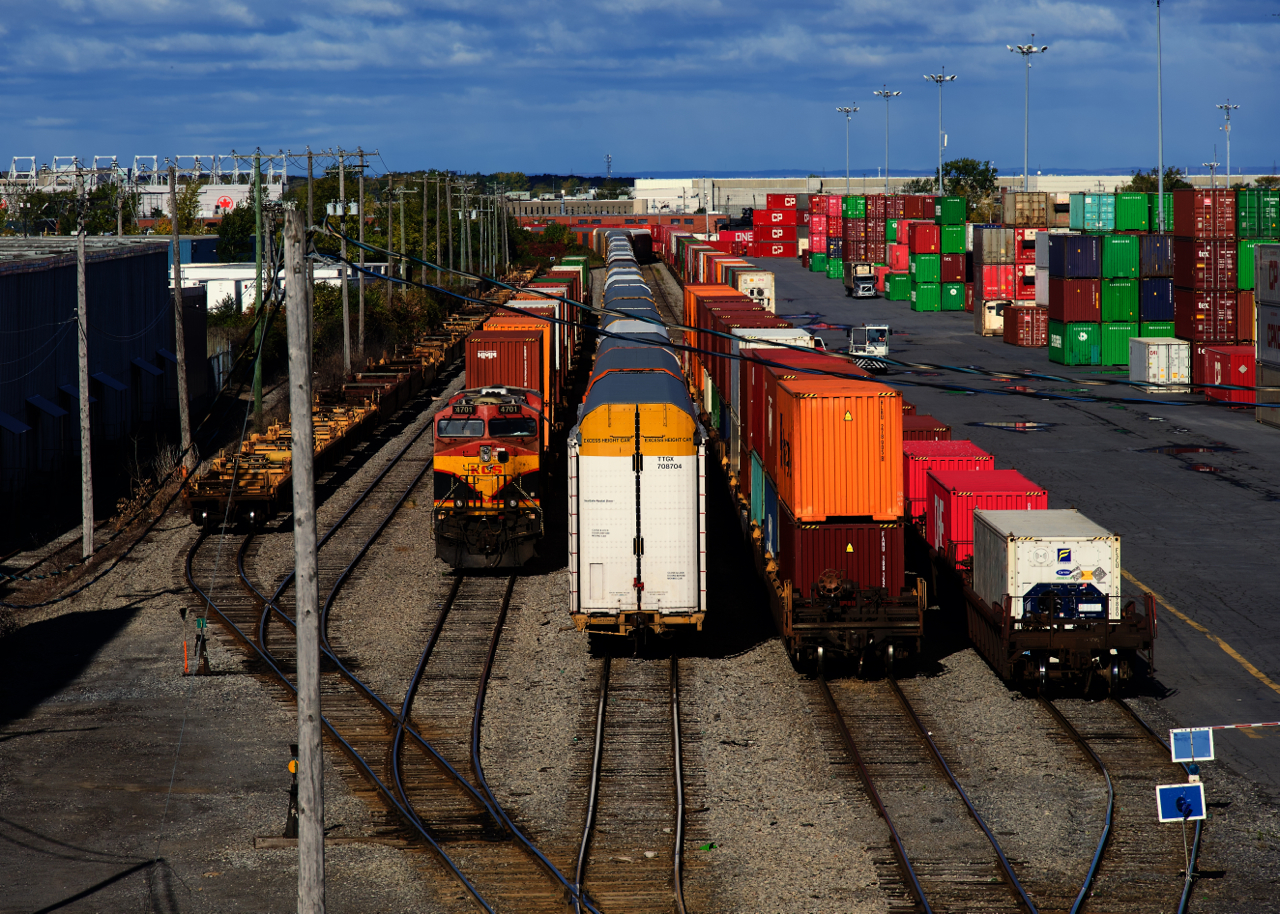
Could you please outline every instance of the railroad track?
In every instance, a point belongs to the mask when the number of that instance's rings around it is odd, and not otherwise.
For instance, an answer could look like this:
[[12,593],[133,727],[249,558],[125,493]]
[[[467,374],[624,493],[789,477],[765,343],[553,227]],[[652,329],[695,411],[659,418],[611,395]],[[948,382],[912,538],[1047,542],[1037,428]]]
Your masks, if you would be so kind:
[[853,765],[873,806],[884,820],[903,883],[903,891],[895,901],[894,910],[936,912],[1037,912],[1037,908],[1015,874],[1013,865],[951,771],[901,686],[891,678],[879,682],[848,681],[837,696],[821,676],[816,683],[839,731],[847,760]]
[[584,897],[611,914],[621,912],[685,914],[682,880],[684,829],[684,785],[681,752],[678,659],[673,656],[669,661],[606,657],[602,660],[587,810],[574,877]]

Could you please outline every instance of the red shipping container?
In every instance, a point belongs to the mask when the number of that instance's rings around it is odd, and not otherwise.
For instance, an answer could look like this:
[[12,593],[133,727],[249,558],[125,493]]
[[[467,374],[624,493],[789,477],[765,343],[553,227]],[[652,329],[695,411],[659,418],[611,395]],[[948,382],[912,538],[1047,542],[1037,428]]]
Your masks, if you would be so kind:
[[797,227],[793,225],[770,225],[760,227],[754,230],[755,240],[766,242],[777,241],[797,241]]
[[1048,309],[1022,305],[1004,308],[1003,341],[1012,345],[1029,348],[1038,348],[1047,347]]
[[1036,296],[1036,269],[1034,263],[1028,264],[1015,265],[1015,283],[1014,296],[1015,300],[1034,301]]
[[756,257],[794,257],[798,255],[797,246],[797,242],[759,242],[756,244],[757,250]]
[[1194,290],[1175,287],[1174,294],[1175,331],[1178,337],[1194,342],[1219,343],[1237,341],[1236,302],[1236,293],[1228,291],[1214,291]]
[[925,214],[926,199],[932,204],[932,198],[916,195],[907,195],[899,198],[902,202],[902,217],[910,219],[924,219],[933,217]]
[[1015,264],[1035,264],[1035,239],[1037,234],[1044,230],[1033,228],[1015,228]]
[[898,272],[905,273],[909,271],[910,262],[908,246],[905,244],[895,244],[887,244],[888,258],[886,262],[893,272]]
[[886,220],[905,218],[904,203],[905,198],[901,195],[887,195],[885,198],[885,205],[884,216]]
[[926,513],[927,475],[930,471],[990,471],[995,469],[993,456],[968,440],[945,441],[903,441],[904,464],[904,502],[909,517],[921,517]]
[[951,427],[938,421],[933,416],[926,414],[914,414],[903,417],[903,441],[951,441]]
[[965,285],[965,311],[969,313],[973,313],[974,307],[975,284],[968,281]]
[[903,413],[904,416],[912,416],[916,415],[916,408],[914,404],[904,400],[902,401]]
[[808,210],[797,210],[797,225],[806,226],[810,225],[811,217],[812,213]]
[[810,253],[824,253],[827,251],[829,235],[825,233],[818,233],[811,231],[809,235],[809,249]]
[[839,522],[797,523],[781,499],[779,505],[779,579],[790,581],[798,601],[808,602],[813,599],[812,588],[825,571],[833,569],[841,573],[843,579],[854,582],[861,588],[883,588],[894,598],[900,595],[905,579],[905,557],[904,528],[902,522],[880,523],[843,523]]
[[1237,308],[1236,313],[1237,335],[1240,342],[1257,342],[1254,338],[1256,334],[1256,306],[1255,291],[1240,291],[1237,295]]
[[989,471],[932,471],[928,473],[926,492],[926,538],[931,546],[945,556],[954,544],[955,553],[951,557],[958,563],[972,556],[973,510],[1031,510],[1048,508],[1047,491],[1032,482],[1016,470],[993,470]]
[[965,254],[941,254],[941,282],[945,283],[966,282]]
[[875,278],[876,276],[875,285],[877,290],[883,293],[885,290],[885,277],[891,272],[893,272],[891,267],[887,265],[876,265],[874,268]]
[[828,228],[828,218],[825,213],[811,213],[809,225],[811,232],[827,232]]
[[866,240],[854,239],[852,240],[846,239],[844,243],[842,259],[848,262],[871,262],[868,257],[868,246]]
[[1236,237],[1237,220],[1236,213],[1236,191],[1224,189],[1180,189],[1174,191],[1174,227],[1178,238],[1213,239],[1231,239]]
[[853,241],[864,241],[868,238],[867,231],[867,219],[860,219],[849,218],[841,220],[842,230],[842,235],[846,242]]
[[866,210],[868,219],[877,219],[882,222],[886,215],[886,197],[882,194],[866,195]]
[[1085,322],[1100,323],[1100,299],[1101,281],[1096,279],[1064,279],[1049,277],[1049,294],[1048,319],[1062,322]]
[[1233,240],[1178,239],[1173,242],[1174,258],[1174,282],[1176,286],[1192,289],[1219,290],[1235,290],[1237,283],[1238,243]]
[[911,222],[908,229],[908,242],[909,252],[913,254],[935,254],[940,252],[940,227],[930,222]]
[[975,263],[975,278],[981,279],[975,292],[975,296],[979,296],[985,301],[1002,300],[1012,300],[1014,296],[1014,266],[1010,264],[982,264],[980,272]]
[[839,195],[826,195],[826,211],[829,218],[838,219],[842,217],[842,197]]
[[797,197],[793,194],[766,194],[766,207],[771,210],[784,209],[797,209]]
[[796,210],[753,210],[753,227],[758,227],[764,225],[789,225],[794,226],[798,223]]
[[[1205,355],[1205,384],[1242,386],[1251,388],[1255,385],[1256,371],[1256,351],[1253,345],[1238,345],[1232,346],[1220,345],[1207,348]],[[1206,397],[1211,400],[1245,404],[1255,403],[1255,390],[1228,390],[1210,387],[1205,389]]]
[[544,386],[542,330],[529,332],[509,331],[482,331],[473,333],[466,339],[466,384],[472,388],[507,385],[541,391]]

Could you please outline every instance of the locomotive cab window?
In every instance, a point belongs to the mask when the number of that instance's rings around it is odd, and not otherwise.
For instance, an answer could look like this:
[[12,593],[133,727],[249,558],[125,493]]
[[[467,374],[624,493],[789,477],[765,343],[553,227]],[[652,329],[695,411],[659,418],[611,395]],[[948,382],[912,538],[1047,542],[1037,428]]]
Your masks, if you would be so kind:
[[484,435],[484,420],[480,418],[443,418],[438,422],[437,432],[440,437],[453,438],[480,437]]
[[535,419],[525,416],[513,416],[511,417],[497,417],[489,419],[489,435],[494,438],[517,437],[535,437],[538,433],[538,425]]

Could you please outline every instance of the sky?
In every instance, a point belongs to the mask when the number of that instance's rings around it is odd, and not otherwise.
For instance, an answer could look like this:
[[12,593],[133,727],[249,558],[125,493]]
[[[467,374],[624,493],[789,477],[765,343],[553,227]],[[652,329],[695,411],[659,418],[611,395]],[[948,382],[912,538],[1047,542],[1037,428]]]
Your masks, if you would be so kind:
[[[894,174],[931,171],[938,157],[938,90],[923,74],[945,72],[959,76],[942,89],[948,158],[991,159],[1003,173],[1022,172],[1026,68],[1006,44],[1048,45],[1030,67],[1030,169],[1047,173],[1152,167],[1156,159],[1156,8],[1154,0],[857,0],[783,3],[758,0],[627,0],[521,3],[504,0],[318,0],[289,4],[212,0],[47,0],[37,7],[0,0],[0,139],[0,166],[21,155],[49,163],[56,156],[161,156],[356,147],[379,151],[373,172],[423,168],[597,174],[611,153],[614,174],[844,173],[846,125],[836,106],[857,105],[849,125],[849,165],[855,176],[884,167],[888,107],[889,169]],[[1280,71],[1280,5],[1262,0],[1163,0],[1164,161],[1203,173],[1202,162],[1227,162],[1221,103],[1233,103],[1232,169],[1271,171],[1280,149],[1274,90]],[[885,84],[902,93],[887,104],[871,93]]]

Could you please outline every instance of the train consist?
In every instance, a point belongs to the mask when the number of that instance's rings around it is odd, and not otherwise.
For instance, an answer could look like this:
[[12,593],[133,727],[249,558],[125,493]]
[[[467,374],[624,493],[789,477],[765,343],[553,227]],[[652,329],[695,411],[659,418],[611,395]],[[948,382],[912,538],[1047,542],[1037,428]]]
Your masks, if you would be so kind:
[[[317,472],[332,466],[357,441],[436,379],[440,372],[460,355],[463,343],[479,319],[460,315],[449,320],[439,335],[421,337],[412,345],[385,358],[369,361],[365,369],[346,378],[338,387],[316,391],[312,412]],[[277,423],[260,434],[253,434],[235,451],[222,451],[203,472],[188,482],[185,499],[192,521],[199,526],[242,523],[259,525],[292,504],[291,426]]]
[[569,257],[542,275],[526,274],[515,292],[504,296],[501,310],[488,318],[466,341],[466,389],[452,396],[436,418],[434,430],[434,531],[437,557],[456,568],[519,567],[532,559],[545,532],[543,501],[547,458],[553,433],[566,423],[561,409],[582,344],[582,308],[592,294],[586,257]]
[[[652,631],[661,634],[702,626],[706,612],[705,430],[682,378],[682,368],[654,302],[652,290],[643,280],[629,231],[605,231],[596,234],[606,262],[599,344],[584,398],[568,437],[568,482],[570,609],[577,630],[595,633],[624,634]],[[638,232],[638,243],[649,243],[651,235]]]

